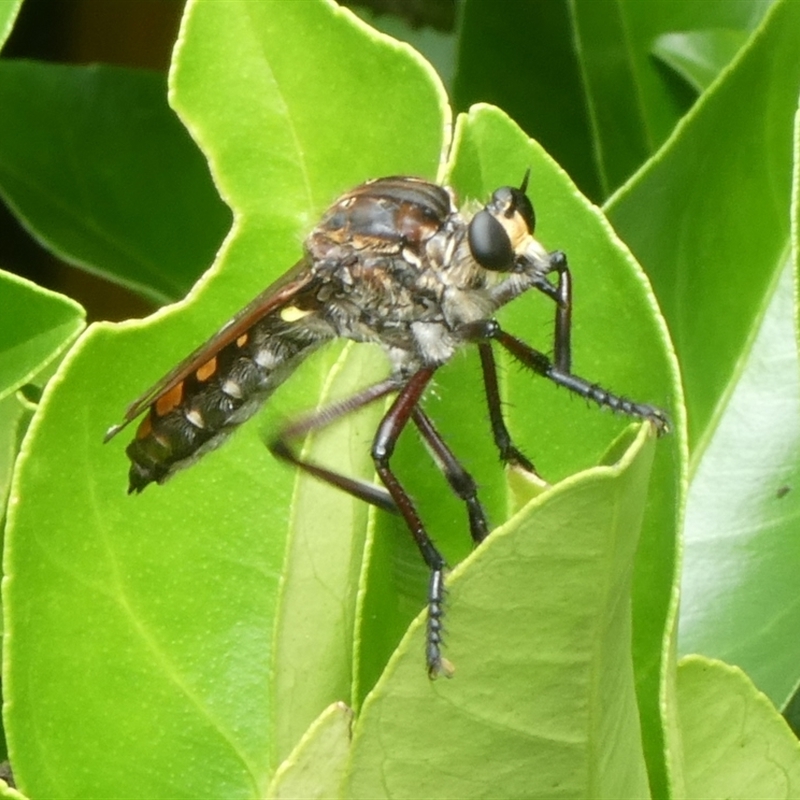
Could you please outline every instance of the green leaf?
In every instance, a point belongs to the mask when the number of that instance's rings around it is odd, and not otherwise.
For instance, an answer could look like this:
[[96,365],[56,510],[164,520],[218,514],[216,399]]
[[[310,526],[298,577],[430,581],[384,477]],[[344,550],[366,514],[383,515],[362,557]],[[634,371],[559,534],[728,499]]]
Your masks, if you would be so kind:
[[[800,84],[800,68],[794,31],[800,24],[800,7],[791,3],[777,3],[752,41],[718,83],[706,93],[662,153],[609,205],[608,214],[650,274],[674,337],[685,380],[694,472],[686,515],[687,554],[683,586],[681,650],[722,657],[745,668],[776,703],[783,704],[798,678],[794,631],[800,622],[791,570],[798,500],[781,489],[796,484],[798,443],[798,373],[793,284],[785,263],[790,249],[792,127]],[[719,146],[719,130],[726,130],[725,146]]]
[[781,707],[798,684],[800,647],[794,634],[800,624],[800,608],[796,588],[796,533],[800,519],[800,370],[794,327],[794,270],[789,266],[784,272],[725,413],[693,476],[686,514],[686,553],[681,607],[680,646],[683,653],[701,652],[744,667],[756,685]]
[[742,671],[721,662],[699,657],[691,657],[680,661],[678,672],[678,698],[686,766],[687,797],[705,800],[749,800],[753,798],[791,798],[800,795],[800,744],[766,697],[760,693]]
[[[702,652],[744,667],[762,691],[782,708],[797,685],[799,654],[794,633],[800,620],[793,563],[797,554],[793,544],[800,512],[800,495],[794,490],[800,483],[800,359],[797,346],[795,304],[798,261],[797,234],[797,204],[793,203],[792,262],[786,264],[727,407],[696,470],[687,505],[686,551],[681,624],[681,649],[685,652]],[[800,114],[795,121],[794,198],[800,184]]]
[[[452,181],[468,196],[484,196],[507,175],[521,174],[526,164],[532,166],[531,193],[538,207],[537,237],[549,248],[565,248],[573,274],[575,307],[573,318],[573,368],[577,373],[629,396],[663,405],[673,417],[674,433],[660,442],[634,577],[634,663],[643,716],[644,743],[656,793],[663,794],[664,724],[659,712],[668,677],[663,655],[674,615],[675,545],[685,474],[684,425],[680,382],[668,338],[651,293],[637,265],[613,234],[601,214],[580,196],[563,173],[496,110],[475,110],[461,130]],[[506,362],[507,418],[513,435],[547,480],[554,481],[597,463],[620,423],[612,417],[572,401],[552,384],[532,384],[532,377]],[[547,352],[551,347],[552,308],[541,299],[528,298],[512,303],[499,317],[509,331]],[[472,453],[484,442],[487,463],[496,459],[489,441],[458,424],[465,418],[484,420],[483,400],[476,397],[470,417],[460,408],[440,416],[455,423],[442,429],[454,446],[461,439]],[[454,373],[455,364],[447,366],[454,380],[441,391],[442,398],[465,396],[459,388],[469,379],[464,372]],[[508,496],[488,476],[493,473],[475,472],[488,497]],[[478,367],[472,366],[471,376],[479,375]]]
[[0,271],[0,307],[4,310],[0,318],[0,399],[7,397],[44,370],[63,354],[85,326],[85,312],[81,306],[65,296],[49,291],[13,274]]
[[307,800],[337,797],[350,747],[350,731],[352,723],[352,711],[342,703],[335,703],[328,707],[310,727],[291,754],[279,767],[266,795],[269,800],[297,800],[301,798]]
[[15,789],[8,786],[4,781],[0,780],[0,797],[3,800],[28,800],[22,793]]
[[22,0],[6,0],[0,7],[0,49],[10,34],[22,3]]
[[[367,504],[343,492],[333,490],[307,474],[297,478],[292,499],[289,539],[284,564],[275,639],[276,746],[279,758],[284,759],[308,725],[331,698],[351,698],[354,677],[353,658],[359,576],[362,566],[369,511]],[[384,404],[376,404],[354,415],[349,415],[345,424],[331,426],[308,438],[302,456],[314,462],[333,466],[343,474],[372,478],[373,464],[370,454],[370,438],[380,419]],[[330,366],[318,402],[318,408],[349,396],[387,371],[385,355],[377,348],[355,354],[352,342]]]
[[488,102],[502,108],[531,136],[535,138],[568,172],[584,193],[594,198],[600,197],[603,191],[598,177],[579,56],[572,45],[573,24],[568,3],[549,0],[503,0],[502,12],[494,0],[465,0],[462,7],[456,70],[453,86],[453,101],[457,111],[466,111],[475,102]]
[[600,180],[606,195],[636,171],[644,161],[658,149],[695,99],[683,83],[664,71],[652,57],[652,46],[660,35],[678,30],[717,28],[752,30],[771,4],[762,0],[740,3],[710,3],[704,0],[676,3],[669,0],[641,3],[629,0],[621,3],[614,0],[580,0],[572,5],[577,49],[585,82],[585,100],[590,112]]
[[[291,519],[294,474],[268,456],[254,424],[166,487],[154,487],[139,497],[126,497],[124,436],[103,447],[103,433],[133,398],[300,256],[300,240],[335,194],[371,176],[390,173],[436,174],[446,122],[443,97],[430,72],[409,50],[369,31],[348,13],[323,2],[254,4],[243,0],[221,4],[200,2],[189,5],[171,78],[171,100],[208,155],[216,181],[236,211],[237,226],[222,250],[220,262],[187,302],[143,323],[93,326],[48,387],[23,449],[11,494],[16,503],[9,522],[5,593],[9,638],[7,684],[9,746],[20,785],[35,796],[62,797],[235,797],[263,795],[277,763],[276,710],[290,699],[275,698],[273,636],[280,575]],[[271,405],[272,414],[316,402],[335,353],[323,352],[309,361]],[[353,669],[349,663],[320,661],[337,675]]]
[[[436,26],[424,24],[415,26],[416,20],[409,22],[399,16],[389,13],[378,13],[365,6],[353,5],[353,10],[366,22],[379,31],[409,44],[418,52],[435,68],[445,87],[449,92],[453,80],[455,69],[456,50],[459,44],[459,37],[448,29],[448,20],[441,18],[435,20]],[[448,3],[436,3],[425,6],[417,6],[415,10],[421,12],[432,9],[435,13],[441,11],[443,15],[448,13]]]
[[[793,32],[800,23],[800,4],[779,1],[725,77],[703,96],[668,144],[608,205],[609,218],[648,272],[670,328],[681,363],[685,383],[693,458],[698,459],[741,369],[742,354],[748,350],[788,252],[792,162],[792,124],[800,88],[800,61]],[[720,129],[728,132],[724,147],[718,145]]]
[[596,200],[608,195],[658,149],[696,97],[686,84],[652,57],[652,49],[659,36],[673,32],[717,28],[752,31],[771,3],[760,0],[732,3],[712,3],[705,0],[650,0],[647,4],[625,0],[561,0],[506,0],[501,7],[491,0],[465,0],[453,97],[459,111],[478,101],[489,101],[503,108],[563,165],[583,191]]
[[230,216],[214,190],[203,158],[165,102],[162,75],[107,66],[78,67],[20,61],[2,61],[0,69],[0,194],[32,234],[63,259],[161,302],[181,298],[211,260],[230,222]]
[[356,721],[346,797],[365,798],[569,796],[574,797],[640,797],[648,794],[631,652],[631,580],[655,443],[646,425],[618,464],[593,469],[565,481],[532,502],[498,530],[449,577],[448,656],[456,666],[455,678],[430,683],[421,666],[426,616],[415,621]]
[[6,502],[10,488],[11,478],[14,464],[20,448],[23,435],[29,423],[32,412],[17,395],[11,395],[0,401],[0,530],[5,517]]
[[661,35],[655,41],[651,52],[685,80],[699,93],[707,89],[726,65],[732,61],[738,51],[746,42],[749,33],[743,30],[714,29],[699,31],[674,32]]

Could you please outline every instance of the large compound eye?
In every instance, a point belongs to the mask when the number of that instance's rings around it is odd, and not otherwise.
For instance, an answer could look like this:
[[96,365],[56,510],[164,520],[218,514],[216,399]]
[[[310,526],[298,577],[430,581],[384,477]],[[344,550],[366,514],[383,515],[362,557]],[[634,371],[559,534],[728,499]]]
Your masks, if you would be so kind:
[[488,210],[484,209],[476,214],[471,221],[468,228],[468,239],[471,252],[476,261],[484,268],[495,271],[507,271],[512,268],[514,261],[514,250],[508,234],[504,227]]

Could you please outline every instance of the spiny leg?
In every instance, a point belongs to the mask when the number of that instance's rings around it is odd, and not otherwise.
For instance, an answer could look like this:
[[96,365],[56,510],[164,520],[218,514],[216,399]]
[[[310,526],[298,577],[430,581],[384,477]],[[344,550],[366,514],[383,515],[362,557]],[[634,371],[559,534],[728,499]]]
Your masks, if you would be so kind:
[[414,374],[400,392],[380,424],[372,446],[372,455],[378,473],[404,519],[431,574],[428,593],[428,616],[426,636],[426,659],[429,677],[434,678],[440,673],[452,675],[452,666],[441,656],[445,561],[432,542],[410,498],[391,469],[389,463],[399,436],[412,416],[417,403],[437,368],[433,366],[423,368]]
[[[558,272],[558,282],[555,286],[543,274],[534,282],[534,286],[551,298],[556,304],[554,327],[554,362],[556,367],[563,372],[569,373],[571,362],[571,322],[572,304],[571,275],[567,263],[566,255],[560,251],[554,251],[550,256],[550,272]],[[502,461],[518,466],[538,476],[537,472],[532,462],[514,445],[504,421],[498,382],[496,362],[491,345],[488,341],[480,341],[479,348],[485,391],[493,436]]]
[[456,496],[465,502],[468,513],[471,535],[475,543],[480,543],[489,533],[486,517],[477,495],[477,486],[473,478],[462,466],[434,426],[430,419],[418,405],[412,411],[413,420],[421,434],[430,447],[438,464]]
[[499,452],[501,460],[505,463],[517,465],[534,474],[538,475],[532,462],[514,445],[509,432],[506,426],[502,411],[502,402],[500,396],[496,363],[490,342],[480,342],[478,345],[491,427],[494,440]]
[[521,363],[538,374],[599,405],[630,416],[648,420],[655,426],[659,434],[669,431],[669,421],[667,415],[660,409],[653,405],[641,403],[616,395],[581,377],[561,370],[544,354],[504,331],[496,320],[485,320],[463,326],[462,332],[465,338],[474,341],[495,340]]
[[273,455],[296,466],[315,477],[340,489],[362,500],[392,513],[398,513],[398,509],[388,492],[381,487],[343,475],[316,464],[303,460],[295,454],[290,445],[291,440],[301,437],[312,431],[318,430],[351,413],[401,388],[403,384],[402,379],[393,376],[385,380],[367,387],[354,395],[309,414],[281,429],[272,440],[267,443],[267,447]]

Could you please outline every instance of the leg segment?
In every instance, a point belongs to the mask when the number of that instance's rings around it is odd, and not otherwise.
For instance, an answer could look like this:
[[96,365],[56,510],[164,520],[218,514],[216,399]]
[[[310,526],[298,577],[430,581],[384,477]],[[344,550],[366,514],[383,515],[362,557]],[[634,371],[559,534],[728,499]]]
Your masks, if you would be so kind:
[[571,327],[572,305],[572,290],[571,275],[567,263],[566,255],[562,252],[558,251],[551,254],[551,268],[558,273],[559,279],[556,289],[556,305],[554,339],[554,366],[562,373],[571,373]]
[[490,342],[479,342],[478,346],[481,362],[485,391],[493,437],[501,458],[503,462],[519,466],[534,474],[538,474],[533,464],[513,443],[505,423],[502,412],[502,402],[500,397],[496,363]]
[[476,341],[494,340],[525,366],[542,376],[599,405],[630,416],[650,420],[660,434],[669,430],[669,421],[665,413],[653,405],[639,403],[614,394],[593,383],[571,373],[560,369],[544,354],[505,332],[495,320],[484,320],[464,326],[463,331],[466,338]]
[[289,443],[293,439],[301,437],[312,431],[320,429],[351,412],[355,411],[401,388],[403,384],[402,380],[396,377],[392,377],[364,389],[355,395],[305,416],[282,429],[267,445],[273,455],[298,467],[310,474],[358,498],[390,512],[398,513],[398,509],[391,497],[385,490],[378,486],[345,476],[321,466],[300,459],[292,449]]
[[413,415],[416,405],[434,373],[437,367],[425,367],[415,373],[400,392],[379,426],[372,447],[372,455],[378,473],[404,519],[431,573],[428,595],[428,615],[426,645],[426,659],[429,676],[434,679],[441,671],[448,675],[452,667],[441,656],[445,562],[428,535],[410,498],[390,468],[389,463],[399,436]]
[[463,467],[449,448],[433,425],[430,419],[417,405],[412,412],[412,418],[422,436],[429,445],[447,480],[457,497],[464,501],[467,507],[471,536],[476,544],[484,540],[488,534],[488,526],[485,513],[477,497],[477,487],[473,478]]
[[556,308],[554,332],[554,365],[559,371],[569,373],[571,370],[571,333],[572,293],[571,274],[568,267],[566,255],[560,251],[555,251],[550,254],[550,266],[547,274],[554,272],[558,273],[558,282],[555,286],[549,281],[545,274],[534,276],[532,286],[548,296],[556,303]]

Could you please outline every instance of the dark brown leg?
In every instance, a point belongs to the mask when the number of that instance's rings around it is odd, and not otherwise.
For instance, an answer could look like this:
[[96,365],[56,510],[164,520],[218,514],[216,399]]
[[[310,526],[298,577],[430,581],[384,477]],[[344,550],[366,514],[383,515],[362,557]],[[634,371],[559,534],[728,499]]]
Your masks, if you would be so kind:
[[560,369],[544,354],[502,330],[497,320],[484,320],[464,326],[463,332],[467,339],[479,342],[492,340],[497,342],[521,363],[538,374],[599,405],[630,416],[650,420],[660,434],[669,430],[669,420],[665,413],[654,405],[639,403],[614,394],[583,378]]
[[496,363],[490,342],[480,342],[478,345],[492,433],[502,461],[519,466],[534,474],[538,474],[533,464],[513,443],[505,423],[502,412],[502,402],[500,397]]
[[389,463],[399,436],[412,416],[416,405],[434,373],[437,367],[425,367],[414,374],[400,392],[379,426],[372,448],[372,455],[379,475],[404,519],[431,573],[428,594],[428,616],[426,642],[426,659],[429,677],[434,678],[440,673],[451,674],[452,668],[441,656],[445,562],[428,535],[413,503],[390,468]]
[[312,431],[320,429],[342,417],[394,392],[402,387],[404,381],[394,376],[366,388],[357,394],[305,416],[280,430],[272,440],[267,443],[268,448],[273,455],[298,467],[321,480],[341,489],[358,498],[392,513],[398,513],[398,509],[388,492],[378,486],[345,476],[321,466],[302,460],[295,454],[290,445],[291,440],[301,437]]
[[433,425],[430,419],[418,405],[412,411],[413,420],[421,434],[432,450],[444,475],[457,497],[464,501],[467,507],[471,535],[475,543],[480,543],[488,534],[488,526],[485,513],[477,497],[477,487],[473,478],[463,467]]
[[554,366],[562,373],[571,373],[571,333],[572,293],[571,274],[568,267],[565,254],[559,251],[551,253],[551,266],[554,271],[558,272],[559,278],[554,299],[556,303],[554,339]]
[[[562,372],[569,373],[571,362],[571,315],[572,311],[571,278],[565,254],[558,250],[550,254],[551,272],[558,272],[558,283],[554,286],[544,275],[533,285],[548,296],[556,303],[554,327],[554,364]],[[485,390],[494,440],[503,462],[519,466],[536,475],[538,474],[532,462],[514,445],[504,421],[498,383],[496,363],[491,345],[488,341],[482,341],[478,344],[480,356]]]

